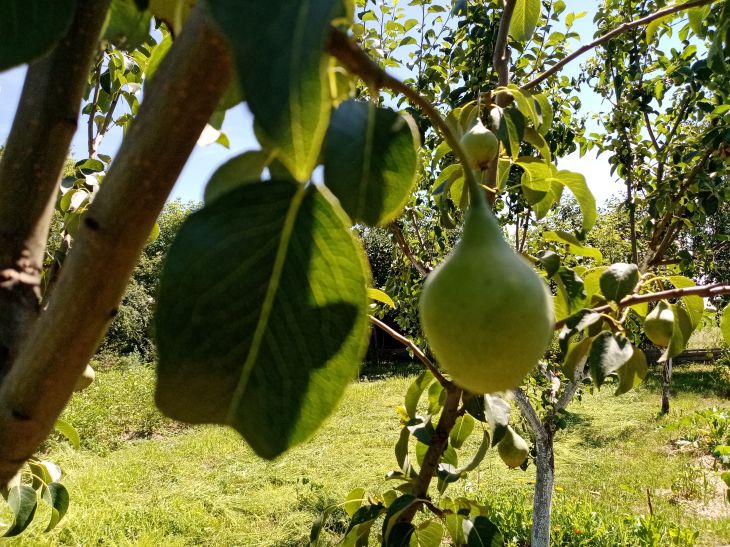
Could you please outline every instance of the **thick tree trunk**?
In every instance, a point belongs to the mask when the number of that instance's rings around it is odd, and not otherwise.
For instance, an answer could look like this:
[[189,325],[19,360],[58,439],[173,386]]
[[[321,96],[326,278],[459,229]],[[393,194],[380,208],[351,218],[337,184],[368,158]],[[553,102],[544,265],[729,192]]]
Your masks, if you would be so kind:
[[548,547],[550,542],[551,507],[554,479],[554,459],[553,432],[547,427],[545,438],[536,440],[537,457],[536,461],[537,471],[534,493],[532,534],[531,547]]
[[672,371],[672,360],[671,358],[664,361],[663,372],[662,395],[662,408],[661,410],[662,414],[668,414],[670,409],[669,400],[671,383]]

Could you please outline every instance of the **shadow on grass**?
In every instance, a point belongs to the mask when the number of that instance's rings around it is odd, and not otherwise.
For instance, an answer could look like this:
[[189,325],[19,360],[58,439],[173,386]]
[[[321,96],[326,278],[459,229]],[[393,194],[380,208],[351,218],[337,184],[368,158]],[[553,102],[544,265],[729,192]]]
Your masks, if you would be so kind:
[[400,378],[418,375],[425,370],[424,365],[417,361],[398,360],[394,361],[367,361],[363,363],[359,376],[359,380],[371,381],[392,378]]
[[[682,363],[673,366],[671,388],[671,395],[675,395],[678,393],[687,392],[701,394],[715,394],[716,387],[713,375],[713,364]],[[656,364],[650,368],[650,372],[643,384],[644,388],[650,391],[661,393],[662,387],[662,364]]]

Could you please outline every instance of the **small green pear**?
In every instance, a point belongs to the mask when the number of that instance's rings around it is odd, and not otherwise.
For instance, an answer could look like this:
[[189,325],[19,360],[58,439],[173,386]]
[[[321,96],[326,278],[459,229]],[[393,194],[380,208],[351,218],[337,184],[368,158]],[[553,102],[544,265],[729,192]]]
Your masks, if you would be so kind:
[[84,371],[77,381],[74,391],[79,392],[83,391],[92,384],[95,378],[95,372],[91,366],[87,365]]
[[646,317],[644,321],[644,328],[647,338],[656,345],[661,347],[665,347],[669,346],[672,336],[675,317],[671,307],[664,301],[660,301]]
[[492,131],[485,127],[479,118],[475,125],[463,135],[460,142],[470,161],[471,167],[475,169],[485,169],[492,160],[497,156],[499,149],[499,141]]
[[554,326],[554,315],[546,284],[521,256],[517,255],[505,241],[500,228],[482,194],[478,192],[467,212],[461,240],[443,262],[439,264],[426,280],[419,304],[422,327],[433,352],[444,370],[450,374],[456,384],[472,393],[489,393],[516,388],[542,357],[551,339]]
[[516,468],[521,466],[529,456],[529,447],[526,441],[508,425],[506,434],[497,446],[499,455],[505,464],[510,468]]

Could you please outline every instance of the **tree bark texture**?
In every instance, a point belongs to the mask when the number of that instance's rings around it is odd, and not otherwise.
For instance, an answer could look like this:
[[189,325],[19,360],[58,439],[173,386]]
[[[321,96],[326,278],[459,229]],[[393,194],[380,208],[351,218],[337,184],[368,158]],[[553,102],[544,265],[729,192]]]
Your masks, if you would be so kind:
[[82,221],[78,236],[61,272],[47,305],[21,346],[18,357],[0,389],[0,484],[6,484],[46,437],[69,398],[77,381],[115,314],[131,273],[170,191],[227,86],[232,74],[232,61],[229,49],[219,30],[212,23],[200,3],[149,84],[143,103],[97,196]]
[[550,543],[551,507],[554,482],[554,457],[553,434],[550,429],[546,428],[547,435],[542,438],[536,440],[536,448],[537,454],[536,463],[537,469],[533,505],[533,519],[531,543],[532,547],[547,547]]
[[88,73],[98,49],[101,29],[106,16],[110,0],[84,0],[77,2],[75,17],[68,33],[52,51],[29,66],[20,101],[0,166],[0,382],[7,375],[20,343],[38,314],[39,308],[41,270],[60,177],[77,124]]

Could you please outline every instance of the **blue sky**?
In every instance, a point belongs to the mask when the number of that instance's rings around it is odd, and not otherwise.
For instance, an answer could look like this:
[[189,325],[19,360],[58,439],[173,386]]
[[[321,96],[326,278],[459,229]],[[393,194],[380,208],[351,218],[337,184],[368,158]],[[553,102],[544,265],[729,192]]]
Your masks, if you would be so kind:
[[[228,135],[231,145],[229,150],[219,145],[197,147],[189,159],[171,195],[171,199],[201,200],[206,182],[217,167],[230,158],[246,150],[258,148],[252,129],[252,117],[244,105],[240,105],[228,112],[223,130]],[[558,160],[559,168],[580,172],[586,176],[589,185],[600,204],[622,187],[610,176],[608,164],[605,159],[588,156],[581,158],[576,154]],[[20,95],[26,68],[20,67],[0,74],[0,144],[6,140]],[[567,0],[567,11],[588,11],[587,16],[575,22],[575,30],[580,33],[584,41],[590,41],[593,31],[592,22],[596,3],[577,0]],[[114,130],[108,135],[99,152],[113,156],[121,142],[121,130]],[[86,157],[86,143],[85,128],[81,126],[72,143],[71,155],[80,158]],[[588,91],[580,97],[587,112],[602,108],[597,98]],[[575,74],[579,69],[580,59],[565,70],[567,74]]]

